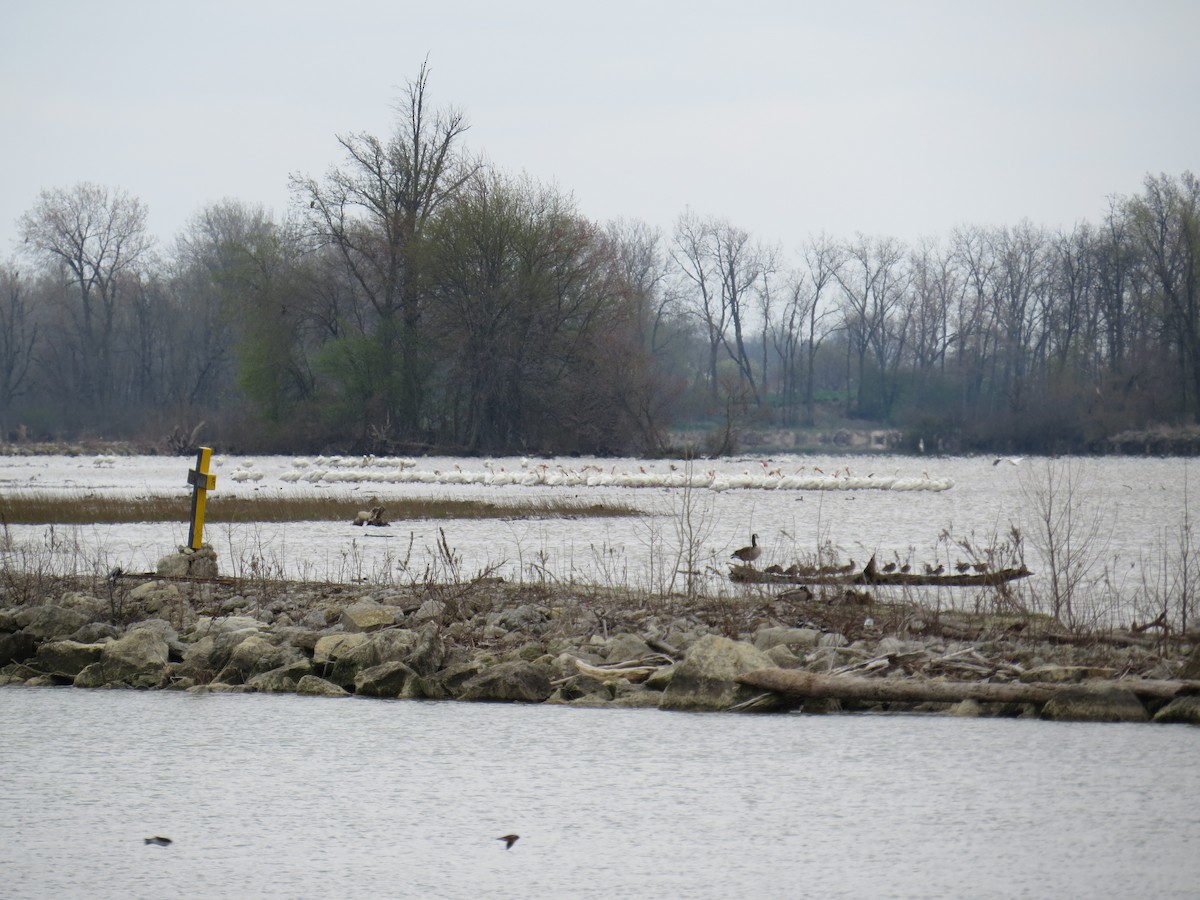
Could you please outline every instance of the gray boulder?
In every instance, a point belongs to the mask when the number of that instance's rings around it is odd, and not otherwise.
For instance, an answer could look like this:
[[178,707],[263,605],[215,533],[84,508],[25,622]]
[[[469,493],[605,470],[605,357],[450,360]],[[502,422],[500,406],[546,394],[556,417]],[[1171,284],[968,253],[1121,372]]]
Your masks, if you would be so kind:
[[196,549],[181,545],[177,552],[163,557],[157,562],[157,574],[167,577],[182,577],[215,578],[218,574],[217,557],[215,552],[208,544]]
[[320,666],[330,665],[367,641],[369,637],[362,633],[335,633],[320,637],[314,645],[312,658],[314,665]]
[[351,694],[337,685],[311,674],[303,676],[297,684],[296,689],[297,694],[308,696],[328,696],[345,697]]
[[792,651],[816,648],[822,634],[815,629],[777,626],[760,628],[754,636],[754,647],[765,652],[777,646],[782,646]]
[[1186,696],[1173,699],[1153,716],[1153,721],[1159,723],[1200,725],[1200,696]]
[[490,615],[488,624],[494,624],[508,631],[525,631],[536,632],[548,621],[549,611],[543,607],[536,606],[529,604],[524,604],[518,607],[506,609],[495,616],[495,622],[491,621]]
[[601,650],[602,654],[607,661],[611,663],[643,659],[654,653],[644,639],[637,635],[627,633],[615,634],[607,641],[607,645]]
[[122,678],[150,673],[157,673],[168,664],[170,651],[168,639],[162,630],[156,627],[136,627],[121,638],[104,645],[101,661],[115,676]]
[[390,629],[372,635],[344,652],[329,666],[324,666],[319,669],[328,680],[345,688],[355,685],[358,674],[367,669],[389,662],[406,660],[417,641],[417,635],[406,629]]
[[403,613],[398,607],[382,605],[371,599],[362,599],[343,609],[341,623],[346,632],[369,632],[395,624],[403,618]]
[[1061,721],[1120,722],[1145,722],[1149,717],[1145,708],[1133,692],[1127,689],[1113,686],[1096,686],[1081,685],[1066,687],[1059,691],[1043,705],[1042,718]]
[[804,661],[784,644],[776,644],[765,651],[765,656],[769,658],[774,665],[780,668],[799,668],[803,666]]
[[749,644],[714,635],[708,635],[698,640],[690,647],[684,660],[675,666],[670,683],[662,693],[658,705],[660,709],[675,710],[722,710],[754,697],[760,692],[736,683],[737,676],[760,669],[770,668],[774,665],[766,655]]
[[437,627],[432,624],[425,624],[417,635],[416,639],[405,659],[408,665],[420,675],[427,676],[431,675],[440,669],[446,656],[446,648]]
[[221,683],[232,684],[246,683],[255,676],[295,662],[300,658],[300,654],[290,645],[277,645],[262,635],[252,634],[245,637],[233,648],[228,660],[219,672],[214,680]]
[[486,669],[464,683],[458,699],[472,701],[515,702],[543,702],[551,696],[553,689],[545,667],[521,659],[499,664]]
[[446,603],[435,599],[427,599],[412,613],[411,617],[414,623],[431,622],[439,623],[443,622],[446,612]]
[[71,635],[68,639],[82,643],[100,643],[104,641],[118,639],[121,635],[121,629],[108,623],[92,621],[86,624]]
[[23,607],[16,612],[13,619],[18,627],[37,641],[66,638],[91,620],[91,616],[82,610],[69,608],[57,605],[45,605],[33,607]]
[[264,692],[279,692],[284,693],[295,692],[300,681],[306,676],[311,675],[311,662],[305,658],[254,676],[245,681],[247,685],[257,691]]
[[82,643],[70,640],[44,642],[38,648],[32,666],[45,674],[72,682],[78,674],[88,666],[99,661],[105,645],[98,643]]
[[33,635],[23,631],[12,633],[0,634],[0,666],[5,666],[14,662],[23,662],[33,656],[37,648],[37,643]]
[[1200,643],[1197,643],[1193,648],[1184,666],[1179,675],[1180,678],[1187,680],[1200,680]]
[[78,687],[99,687],[121,685],[139,687],[156,687],[162,684],[168,673],[169,646],[161,631],[153,628],[136,628],[119,639],[103,644],[99,660],[87,666],[76,675],[73,684]]
[[405,663],[398,661],[391,661],[362,670],[354,679],[355,693],[363,696],[395,698],[401,695],[408,680],[417,677],[417,673]]
[[63,594],[59,601],[59,605],[65,608],[77,610],[87,615],[90,619],[95,620],[105,617],[110,608],[108,603],[89,594],[75,591],[68,591]]

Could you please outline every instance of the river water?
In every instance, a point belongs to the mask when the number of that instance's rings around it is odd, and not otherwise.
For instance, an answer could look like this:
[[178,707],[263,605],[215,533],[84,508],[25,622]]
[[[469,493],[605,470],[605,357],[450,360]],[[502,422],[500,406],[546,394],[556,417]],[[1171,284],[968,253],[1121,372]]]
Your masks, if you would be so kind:
[[[469,576],[487,570],[511,580],[591,583],[669,592],[683,590],[684,570],[699,574],[708,590],[726,590],[730,553],[756,532],[765,549],[758,566],[812,559],[816,553],[861,567],[870,559],[922,567],[986,560],[988,549],[1004,550],[1015,526],[1022,535],[1022,556],[1035,575],[1017,586],[1032,607],[1048,593],[1048,567],[1040,532],[1048,508],[1072,524],[1058,526],[1073,579],[1092,605],[1087,623],[1102,626],[1157,616],[1189,553],[1193,569],[1200,561],[1191,524],[1200,520],[1200,490],[1189,487],[1191,463],[1185,459],[1106,458],[1066,460],[1035,458],[785,455],[697,461],[690,466],[659,460],[421,458],[413,461],[366,458],[213,457],[218,494],[353,497],[365,508],[404,497],[427,496],[499,501],[618,503],[636,510],[633,516],[395,522],[391,528],[357,528],[346,521],[235,525],[210,520],[203,535],[217,552],[220,573],[373,583],[458,575]],[[8,565],[44,565],[52,554],[60,566],[147,571],[188,538],[186,522],[83,527],[9,526],[0,537],[0,552]],[[19,492],[188,496],[186,473],[194,460],[178,457],[13,457],[0,457],[0,501]],[[975,592],[943,589],[923,601],[943,607],[978,603]],[[703,487],[688,491],[674,486],[687,470]],[[994,567],[1016,561],[1001,552],[992,561]],[[452,561],[437,549],[444,534]]]
[[[765,716],[406,701],[4,687],[0,689],[0,896],[11,898],[591,897],[726,898],[1194,898],[1200,881],[1200,777],[1196,728],[909,716]],[[168,848],[143,844],[153,834],[174,839]],[[521,835],[511,851],[495,838],[508,832]]]

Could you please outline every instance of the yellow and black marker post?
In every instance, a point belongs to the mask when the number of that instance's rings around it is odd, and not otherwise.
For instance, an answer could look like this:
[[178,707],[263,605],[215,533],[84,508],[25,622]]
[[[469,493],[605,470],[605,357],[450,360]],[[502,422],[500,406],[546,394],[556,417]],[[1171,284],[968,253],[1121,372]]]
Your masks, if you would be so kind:
[[187,478],[188,482],[193,488],[191,515],[191,523],[189,532],[188,545],[193,550],[200,549],[202,543],[207,491],[215,489],[216,477],[208,472],[212,452],[212,448],[202,447],[198,451],[196,469],[189,470]]

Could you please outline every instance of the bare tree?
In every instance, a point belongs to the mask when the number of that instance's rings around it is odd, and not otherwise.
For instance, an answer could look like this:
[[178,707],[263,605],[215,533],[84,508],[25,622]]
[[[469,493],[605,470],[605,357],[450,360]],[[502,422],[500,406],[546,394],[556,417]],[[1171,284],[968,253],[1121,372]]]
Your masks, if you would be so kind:
[[146,229],[147,207],[127,193],[84,182],[71,189],[43,190],[34,208],[21,217],[19,229],[30,254],[46,262],[60,266],[72,290],[74,303],[70,306],[67,339],[72,342],[79,369],[78,383],[72,386],[81,411],[103,415],[110,405],[113,385],[115,340],[120,303],[130,294],[153,245]]
[[867,360],[870,355],[879,372],[886,372],[893,366],[901,351],[905,330],[894,328],[893,315],[902,303],[910,275],[905,264],[905,248],[898,242],[889,238],[870,238],[861,235],[844,248],[845,260],[833,274],[842,290],[844,299],[844,320],[848,341],[848,351],[857,358],[857,409],[860,414],[867,411]]
[[729,321],[729,311],[724,302],[724,295],[720,288],[720,275],[716,268],[715,255],[710,227],[689,210],[680,216],[676,223],[670,253],[685,283],[690,289],[686,293],[705,332],[708,349],[708,382],[714,404],[719,398],[718,359]]
[[719,398],[718,360],[722,348],[736,365],[740,379],[748,385],[754,402],[760,405],[762,401],[746,341],[746,319],[752,308],[752,300],[762,292],[766,275],[774,271],[776,263],[773,252],[752,241],[749,233],[725,221],[712,218],[702,220],[689,211],[677,220],[671,254],[685,282],[689,284],[693,307],[706,332],[709,348],[709,380],[714,402]]
[[13,264],[0,265],[0,441],[4,440],[9,428],[8,415],[14,400],[29,390],[30,384],[28,377],[38,336],[38,325],[31,320],[19,271]]
[[[1185,386],[1184,404],[1200,420],[1200,181],[1188,171],[1178,181],[1165,175],[1147,178],[1144,195],[1131,203],[1133,229],[1146,255],[1165,309],[1168,334],[1178,345]],[[1190,392],[1185,388],[1190,380]]]
[[373,309],[375,320],[371,325],[376,346],[371,358],[383,369],[367,380],[379,394],[377,404],[365,403],[370,415],[389,420],[394,414],[411,434],[420,427],[424,375],[421,326],[426,306],[419,281],[418,242],[431,217],[462,190],[480,166],[463,158],[457,147],[468,126],[463,114],[456,110],[432,111],[427,106],[428,62],[406,89],[395,134],[386,142],[368,133],[337,136],[347,156],[345,167],[332,169],[322,182],[293,175],[292,190],[318,241],[336,249],[346,269]]

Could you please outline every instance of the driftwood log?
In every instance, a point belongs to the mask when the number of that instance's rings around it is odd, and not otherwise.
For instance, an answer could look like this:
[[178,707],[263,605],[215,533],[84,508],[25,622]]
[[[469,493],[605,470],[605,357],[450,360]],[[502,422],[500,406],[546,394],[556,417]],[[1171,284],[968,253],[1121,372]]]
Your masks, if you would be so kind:
[[781,584],[844,586],[885,585],[963,587],[982,587],[998,585],[1031,576],[1032,572],[1025,567],[1000,569],[993,572],[966,574],[954,573],[950,574],[886,573],[875,570],[871,563],[858,573],[831,573],[827,571],[801,572],[795,574],[761,571],[749,565],[733,566],[730,571],[730,580],[736,583]]
[[[1079,686],[1075,684],[1016,683],[997,683],[878,678],[837,675],[826,675],[795,670],[774,668],[755,671],[737,677],[739,683],[762,690],[803,698],[849,700],[872,702],[933,702],[954,703],[966,700],[982,702],[1043,704],[1062,688]],[[1134,679],[1118,679],[1101,683],[1128,689],[1141,698],[1168,699],[1183,695],[1200,693],[1200,681],[1165,681]]]

